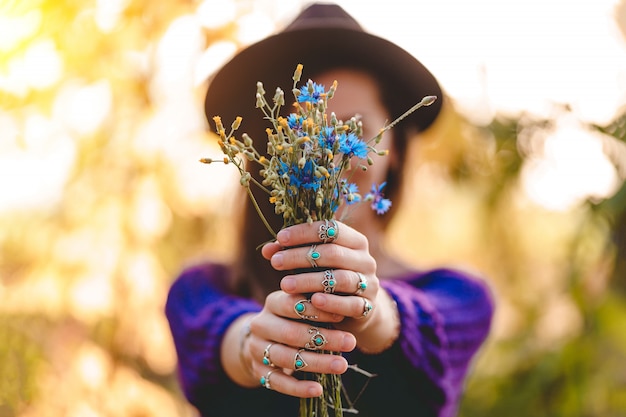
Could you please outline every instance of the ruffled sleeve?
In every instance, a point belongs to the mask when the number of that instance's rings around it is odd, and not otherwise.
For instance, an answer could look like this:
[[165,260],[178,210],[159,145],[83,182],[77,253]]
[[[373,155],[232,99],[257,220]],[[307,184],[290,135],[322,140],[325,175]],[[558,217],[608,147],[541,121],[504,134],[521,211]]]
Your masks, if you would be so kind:
[[422,374],[435,385],[436,391],[442,395],[431,396],[431,401],[439,397],[438,404],[430,404],[439,410],[439,416],[451,416],[455,414],[469,365],[476,352],[485,340],[489,332],[494,306],[491,294],[483,281],[464,272],[447,269],[438,269],[402,280],[383,281],[382,284],[397,303],[401,322],[401,332],[397,342],[405,358],[418,373]]
[[215,265],[202,265],[185,270],[172,286],[168,295],[165,312],[170,325],[178,357],[179,376],[184,393],[190,402],[200,408],[214,396],[219,396],[222,390],[227,389],[231,383],[222,368],[220,358],[220,348],[223,336],[232,322],[244,313],[261,311],[261,306],[254,301],[230,295],[225,292],[226,270],[222,267]]

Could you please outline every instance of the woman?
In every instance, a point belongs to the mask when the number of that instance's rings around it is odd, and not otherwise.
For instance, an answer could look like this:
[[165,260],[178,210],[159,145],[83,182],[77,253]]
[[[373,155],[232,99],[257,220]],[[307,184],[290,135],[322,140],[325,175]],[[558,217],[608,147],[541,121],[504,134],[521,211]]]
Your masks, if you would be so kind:
[[[436,80],[424,66],[399,47],[363,31],[356,21],[337,5],[313,4],[307,8],[283,31],[243,50],[221,69],[211,81],[204,106],[208,120],[219,114],[226,122],[245,112],[240,130],[265,141],[265,122],[252,103],[241,102],[240,97],[253,97],[256,81],[291,92],[290,80],[296,65],[303,62],[305,76],[328,87],[337,79],[340,87],[328,107],[343,121],[358,113],[364,122],[364,138],[374,137],[380,128],[429,94],[440,98],[433,106],[420,109],[386,133],[380,147],[390,149],[389,156],[376,159],[374,164],[354,178],[360,190],[368,190],[372,184],[386,183],[386,195],[394,202],[389,212],[381,217],[362,204],[339,222],[317,222],[285,228],[259,251],[256,246],[271,239],[252,204],[247,200],[240,235],[240,256],[232,266],[211,262],[186,269],[171,288],[166,308],[179,359],[181,381],[186,396],[203,416],[297,416],[299,399],[320,396],[323,389],[317,382],[300,378],[304,371],[326,374],[341,374],[344,385],[360,416],[406,415],[408,409],[412,416],[453,416],[457,409],[468,365],[488,334],[493,307],[489,293],[482,281],[461,271],[446,269],[417,271],[395,259],[382,245],[385,229],[399,203],[407,147],[415,135],[430,126],[440,112],[442,92]],[[274,209],[261,194],[256,198],[266,216]],[[376,376],[369,379],[348,367],[353,364]],[[282,215],[269,218],[275,231],[282,226]],[[325,351],[342,352],[341,356],[314,352],[318,342]]]

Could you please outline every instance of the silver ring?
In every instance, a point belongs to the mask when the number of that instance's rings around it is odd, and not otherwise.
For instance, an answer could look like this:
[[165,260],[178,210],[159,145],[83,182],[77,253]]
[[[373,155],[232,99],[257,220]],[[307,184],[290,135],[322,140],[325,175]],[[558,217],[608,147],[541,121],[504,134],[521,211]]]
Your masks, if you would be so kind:
[[313,327],[308,330],[311,335],[310,341],[305,344],[305,349],[310,350],[321,350],[324,345],[328,343],[325,336],[319,332],[319,328]]
[[312,267],[316,267],[318,266],[316,261],[319,260],[320,256],[321,256],[319,252],[316,251],[317,245],[312,245],[309,250],[307,254],[307,258],[309,261]]
[[299,349],[296,353],[294,357],[294,370],[297,371],[301,370],[307,366],[308,365],[300,353],[304,351],[304,349]]
[[363,307],[362,317],[366,317],[373,309],[373,305],[369,302],[369,300],[363,297],[364,306]]
[[271,374],[275,371],[271,370],[268,373],[260,378],[260,384],[266,388],[269,389],[271,389],[270,378]]
[[324,220],[324,223],[320,225],[318,233],[320,240],[324,243],[330,243],[337,239],[339,232],[338,223],[334,220]]
[[326,293],[331,293],[331,294],[335,292],[336,281],[335,279],[334,272],[331,270],[327,270],[325,271],[324,272],[324,278],[322,282],[323,290]]
[[264,352],[262,361],[264,365],[272,367],[272,368],[275,367],[275,366],[271,360],[270,357],[270,349],[273,344],[274,343],[269,343],[265,349]]
[[364,275],[358,272],[357,273],[359,280],[357,284],[357,288],[354,295],[358,295],[362,293],[366,290],[368,284],[366,279]]
[[305,319],[316,319],[319,317],[315,315],[307,315],[305,314],[306,310],[306,303],[310,304],[312,302],[311,301],[307,299],[303,299],[298,301],[297,301],[294,306],[294,310],[295,312],[300,318]]

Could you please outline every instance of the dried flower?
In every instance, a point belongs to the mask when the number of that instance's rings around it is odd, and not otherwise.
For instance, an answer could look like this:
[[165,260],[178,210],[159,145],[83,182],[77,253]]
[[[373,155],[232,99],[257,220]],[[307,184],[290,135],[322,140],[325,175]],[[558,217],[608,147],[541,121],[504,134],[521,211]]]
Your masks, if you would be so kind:
[[[266,129],[267,138],[266,155],[262,155],[254,146],[252,138],[244,133],[239,141],[234,135],[241,123],[241,117],[236,118],[227,135],[219,115],[213,118],[220,147],[224,155],[224,163],[231,163],[240,171],[240,179],[266,228],[276,237],[250,189],[251,185],[257,186],[267,194],[276,214],[282,215],[284,227],[307,222],[332,219],[339,208],[344,203],[349,206],[368,201],[372,209],[381,215],[389,210],[392,202],[383,195],[384,183],[379,185],[373,184],[370,192],[362,199],[357,187],[346,174],[354,171],[352,165],[354,161],[362,171],[374,163],[369,154],[386,155],[388,151],[375,149],[382,137],[383,133],[420,107],[433,104],[435,97],[429,95],[391,123],[381,129],[377,136],[366,141],[362,137],[362,123],[354,117],[346,121],[338,120],[335,114],[327,115],[327,104],[337,90],[337,80],[327,91],[323,85],[308,80],[305,85],[298,87],[303,69],[303,65],[298,65],[293,76],[294,112],[285,117],[279,115],[285,103],[283,91],[278,87],[269,103],[262,82],[257,82],[256,104],[271,126]],[[328,416],[329,409],[334,410],[335,416],[342,416],[344,411],[356,412],[350,399],[346,398],[350,408],[343,409],[341,377],[337,375],[314,374],[315,379],[324,387],[324,394],[319,398],[301,399],[300,417],[319,417]],[[260,183],[246,170],[255,164],[259,167]],[[368,373],[352,364],[351,369],[370,377]],[[210,163],[218,160],[202,157],[201,162]]]

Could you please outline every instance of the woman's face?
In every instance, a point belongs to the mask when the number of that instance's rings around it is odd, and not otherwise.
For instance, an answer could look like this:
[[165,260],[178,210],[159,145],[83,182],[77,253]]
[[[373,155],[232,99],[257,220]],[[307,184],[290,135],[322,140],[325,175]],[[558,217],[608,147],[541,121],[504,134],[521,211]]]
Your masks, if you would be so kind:
[[[372,77],[365,73],[350,69],[335,69],[314,77],[314,82],[322,84],[328,89],[335,79],[339,83],[334,97],[328,101],[328,113],[334,112],[338,119],[345,121],[357,115],[363,123],[363,140],[367,141],[375,137],[384,126],[390,122],[389,115],[381,101],[378,85]],[[372,153],[370,155],[374,162],[373,166],[368,166],[366,160],[359,160],[355,158],[352,162],[353,170],[360,163],[368,167],[366,172],[358,169],[349,180],[358,186],[359,192],[363,198],[369,192],[373,184],[379,184],[385,181],[387,171],[393,157],[391,134],[387,132],[380,143],[374,147],[379,150],[390,150],[389,156],[378,156]],[[370,210],[363,210],[365,205],[360,205],[359,209],[350,213],[349,223],[364,221]],[[337,218],[341,218],[340,212]]]

